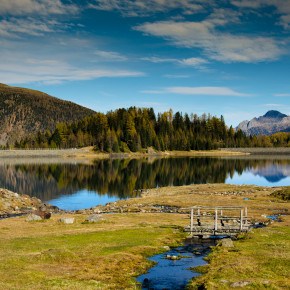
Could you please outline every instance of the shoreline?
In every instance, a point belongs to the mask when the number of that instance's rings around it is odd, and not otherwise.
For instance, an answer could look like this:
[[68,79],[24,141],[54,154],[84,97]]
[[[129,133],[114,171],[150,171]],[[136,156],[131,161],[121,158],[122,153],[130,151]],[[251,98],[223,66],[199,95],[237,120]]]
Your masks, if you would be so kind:
[[16,150],[15,149],[9,150],[0,150],[0,159],[19,158],[24,158],[28,159],[33,158],[43,158],[50,159],[57,158],[67,160],[90,161],[96,159],[124,159],[153,158],[187,157],[234,157],[238,156],[245,157],[279,157],[283,156],[290,157],[290,147],[272,148],[222,148],[215,150],[203,150],[197,151],[193,150],[189,151],[163,151],[156,152],[152,150],[148,152],[111,153],[106,153],[94,152],[92,147],[84,147],[86,148],[74,149],[30,149],[26,150],[22,149]]
[[246,152],[230,151],[221,150],[197,151],[174,151],[154,152],[144,153],[140,152],[120,153],[104,153],[94,152],[91,147],[75,149],[57,149],[53,150],[45,149],[36,149],[26,150],[22,149],[18,150],[13,149],[11,150],[0,150],[0,158],[37,158],[35,157],[44,158],[52,158],[54,157],[68,159],[85,159],[89,160],[96,159],[125,158],[138,158],[161,157],[168,157],[207,156],[221,157],[226,156],[237,156],[250,155]]

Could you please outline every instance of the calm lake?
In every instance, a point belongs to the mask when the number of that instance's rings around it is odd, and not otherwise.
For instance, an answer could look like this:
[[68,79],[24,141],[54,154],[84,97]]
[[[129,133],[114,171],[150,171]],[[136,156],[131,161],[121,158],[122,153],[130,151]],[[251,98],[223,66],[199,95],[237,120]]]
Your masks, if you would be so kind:
[[97,160],[92,164],[83,164],[72,161],[56,160],[15,160],[4,158],[0,160],[0,187],[19,193],[37,197],[44,201],[63,209],[70,210],[82,209],[118,200],[136,196],[136,189],[143,189],[167,186],[176,186],[194,184],[215,183],[250,184],[266,186],[283,186],[290,185],[290,159],[281,157],[264,159],[260,157],[226,158],[213,158],[209,157],[197,158],[188,157],[184,158],[116,159]]

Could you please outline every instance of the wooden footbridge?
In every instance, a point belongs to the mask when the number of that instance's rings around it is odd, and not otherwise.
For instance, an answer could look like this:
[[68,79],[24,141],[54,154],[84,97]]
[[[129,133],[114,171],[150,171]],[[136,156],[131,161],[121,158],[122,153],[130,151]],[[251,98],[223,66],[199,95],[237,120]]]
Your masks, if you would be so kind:
[[190,211],[190,225],[184,228],[186,232],[189,232],[191,237],[195,237],[208,238],[213,235],[216,236],[222,235],[235,236],[241,233],[246,233],[250,228],[249,218],[247,215],[247,207],[225,206],[210,207],[202,206],[189,207]]

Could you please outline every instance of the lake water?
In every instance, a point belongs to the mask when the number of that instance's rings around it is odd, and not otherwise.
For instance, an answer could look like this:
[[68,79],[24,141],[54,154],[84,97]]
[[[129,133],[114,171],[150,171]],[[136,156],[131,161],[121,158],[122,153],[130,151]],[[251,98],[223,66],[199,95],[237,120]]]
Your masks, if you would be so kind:
[[119,159],[97,160],[92,164],[79,164],[75,162],[62,160],[52,162],[43,160],[35,162],[31,159],[27,161],[4,159],[0,160],[0,187],[19,193],[38,197],[43,201],[67,210],[72,210],[88,208],[101,204],[136,196],[136,190],[168,186],[176,186],[193,184],[216,183],[251,184],[266,186],[283,186],[290,185],[290,159],[284,159],[284,157],[263,159],[254,157],[248,158],[196,158],[189,157],[185,158],[131,159]]

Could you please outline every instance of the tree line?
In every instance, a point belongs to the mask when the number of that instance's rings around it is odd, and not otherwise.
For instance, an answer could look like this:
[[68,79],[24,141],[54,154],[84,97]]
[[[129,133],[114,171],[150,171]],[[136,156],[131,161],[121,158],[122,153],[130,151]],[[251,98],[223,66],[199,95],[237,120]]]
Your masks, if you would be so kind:
[[209,150],[224,147],[282,147],[290,146],[290,133],[277,133],[270,136],[253,135],[248,136],[241,130],[235,131],[232,127],[228,128],[225,123],[223,116],[219,117],[204,114],[200,117],[195,114],[188,115],[177,112],[174,114],[172,110],[162,113],[155,114],[153,108],[141,108],[131,107],[128,109],[118,109],[114,111],[109,111],[107,114],[101,113],[86,117],[76,122],[69,123],[59,123],[53,132],[47,130],[25,138],[15,142],[14,148],[76,148],[88,146],[94,146],[95,151],[104,152],[135,152],[145,150],[150,146],[159,151],[176,150],[186,151],[193,150]]

